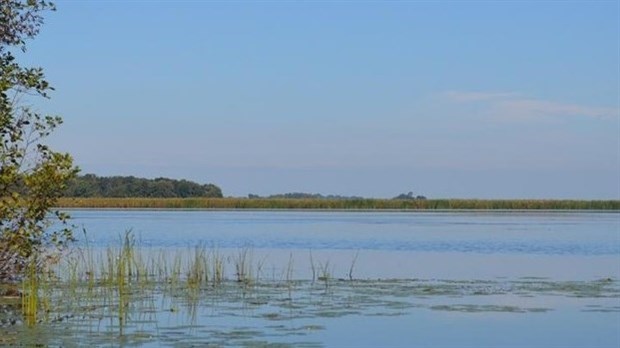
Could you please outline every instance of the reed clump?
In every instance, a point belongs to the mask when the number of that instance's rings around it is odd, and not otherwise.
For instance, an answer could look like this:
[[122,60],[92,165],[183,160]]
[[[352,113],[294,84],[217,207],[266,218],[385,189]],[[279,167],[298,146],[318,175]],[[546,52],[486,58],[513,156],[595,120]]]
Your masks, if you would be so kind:
[[[52,266],[48,273],[43,273],[33,262],[21,282],[19,302],[24,324],[33,325],[44,322],[51,322],[71,317],[75,313],[97,320],[108,318],[111,326],[122,337],[133,313],[144,308],[156,308],[153,298],[168,298],[170,303],[166,305],[173,312],[186,305],[192,313],[192,307],[210,296],[219,298],[231,291],[231,298],[239,298],[255,303],[263,303],[265,295],[259,292],[270,286],[274,289],[286,289],[288,301],[293,301],[295,288],[300,280],[295,279],[293,255],[289,256],[288,263],[281,268],[281,277],[270,280],[263,280],[262,275],[265,260],[255,260],[252,248],[242,248],[226,256],[217,249],[200,245],[183,250],[162,249],[158,250],[142,249],[131,231],[119,237],[118,246],[95,249],[87,243],[83,246],[65,254],[59,263]],[[334,279],[334,266],[328,261],[315,263],[310,254],[313,272],[312,279],[320,281],[326,291]],[[351,280],[356,259],[356,253],[348,273]]]
[[22,283],[22,292],[21,297],[22,311],[25,323],[29,326],[36,325],[39,308],[39,299],[40,277],[39,273],[37,271],[35,262],[31,262]]
[[[230,280],[247,286],[261,280],[265,259],[255,260],[252,248],[243,248],[226,256],[216,248],[208,249],[204,244],[182,250],[161,249],[157,250],[140,248],[132,232],[128,231],[120,239],[119,246],[102,249],[94,249],[87,245],[64,255],[61,262],[50,270],[59,281],[66,284],[68,289],[84,288],[89,289],[100,287],[115,289],[121,296],[131,290],[165,285],[168,289],[189,288],[215,288]],[[311,251],[309,255],[313,280],[325,281],[333,278],[334,270],[330,260],[315,262]],[[282,269],[281,282],[288,284],[294,281],[294,263],[292,253],[287,263]],[[349,279],[353,281],[353,272],[358,256],[356,251],[347,273]],[[35,267],[31,274],[38,274]],[[227,271],[227,264],[232,268]]]

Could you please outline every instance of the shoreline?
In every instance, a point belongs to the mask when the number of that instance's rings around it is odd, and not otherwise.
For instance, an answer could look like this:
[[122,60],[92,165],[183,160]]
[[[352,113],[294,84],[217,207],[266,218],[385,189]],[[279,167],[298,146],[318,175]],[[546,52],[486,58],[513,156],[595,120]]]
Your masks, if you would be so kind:
[[86,210],[101,211],[180,211],[197,212],[201,211],[210,212],[309,212],[345,212],[357,213],[374,212],[397,213],[473,213],[477,212],[484,213],[565,213],[620,213],[620,210],[604,209],[504,209],[342,209],[286,208],[207,208],[164,208],[142,207],[67,207],[61,206],[52,208],[57,209],[71,211],[82,211]]
[[306,199],[259,199],[237,198],[65,198],[58,199],[55,209],[80,210],[176,210],[199,211],[307,211],[324,212],[328,211],[341,212],[497,212],[601,212],[620,212],[620,200],[494,200],[440,199],[418,200],[370,199],[348,200]]

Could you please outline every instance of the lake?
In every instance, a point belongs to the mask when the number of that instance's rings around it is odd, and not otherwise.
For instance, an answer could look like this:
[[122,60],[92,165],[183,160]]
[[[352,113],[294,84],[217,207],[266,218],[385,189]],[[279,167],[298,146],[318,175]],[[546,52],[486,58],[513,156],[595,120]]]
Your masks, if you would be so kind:
[[[137,249],[148,256],[164,252],[178,255],[180,264],[188,260],[199,245],[222,256],[228,280],[219,287],[202,286],[194,296],[180,295],[173,283],[161,284],[127,302],[129,311],[121,325],[116,322],[118,306],[93,298],[86,308],[94,309],[76,318],[74,303],[66,303],[66,318],[33,328],[19,327],[14,343],[118,345],[307,346],[347,346],[538,347],[620,347],[620,214],[588,212],[381,212],[76,210],[71,212],[75,224],[87,231],[85,236],[78,231],[79,245],[104,252],[108,246],[119,246],[127,230],[131,230],[137,241]],[[242,257],[252,266],[252,284],[235,282],[236,265]]]
[[76,225],[85,229],[92,245],[101,247],[118,244],[125,231],[131,230],[139,240],[141,246],[153,248],[185,248],[203,244],[209,247],[227,250],[249,248],[276,268],[287,264],[291,252],[298,266],[295,271],[300,278],[308,277],[306,271],[310,253],[331,262],[342,277],[357,253],[356,276],[366,278],[421,278],[484,279],[499,277],[547,277],[559,280],[587,280],[609,277],[620,278],[619,260],[620,250],[620,213],[555,212],[413,212],[321,212],[287,211],[196,211],[78,210],[71,212]]

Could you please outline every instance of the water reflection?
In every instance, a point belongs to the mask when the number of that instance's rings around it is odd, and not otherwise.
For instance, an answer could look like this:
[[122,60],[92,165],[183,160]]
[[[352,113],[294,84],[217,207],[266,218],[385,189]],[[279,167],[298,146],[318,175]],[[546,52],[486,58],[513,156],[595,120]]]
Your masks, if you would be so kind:
[[[154,345],[184,345],[247,346],[271,344],[282,346],[386,345],[409,346],[414,343],[433,342],[449,346],[462,346],[460,339],[472,340],[471,332],[464,336],[464,331],[471,330],[480,342],[490,342],[494,346],[533,344],[541,346],[570,344],[581,334],[596,335],[599,346],[616,346],[619,338],[610,327],[620,314],[620,282],[608,279],[584,282],[563,282],[535,279],[485,281],[425,280],[406,279],[341,281],[332,279],[325,284],[311,281],[242,283],[228,280],[217,287],[203,286],[198,290],[164,283],[153,283],[147,286],[134,284],[134,289],[127,298],[127,316],[118,322],[118,307],[122,302],[119,295],[102,285],[89,291],[87,286],[78,286],[72,298],[56,299],[52,316],[65,319],[48,321],[34,327],[20,326],[4,329],[19,334],[5,337],[5,343],[28,345]],[[531,321],[544,322],[550,332],[564,331],[562,337],[522,335],[513,333],[508,341],[502,336],[507,330],[501,325],[499,333],[488,331],[475,333],[482,327],[498,327],[498,323],[509,324],[514,329],[524,329]],[[451,323],[452,336],[442,337],[446,321]],[[430,331],[420,331],[420,325],[432,327]],[[66,289],[56,293],[67,295]]]
[[[269,345],[303,347],[332,346],[528,346],[619,347],[618,327],[620,323],[620,215],[616,213],[560,213],[542,214],[518,213],[372,213],[145,211],[75,211],[76,222],[86,228],[93,249],[81,254],[78,249],[71,255],[103,265],[94,270],[74,269],[59,283],[49,283],[47,296],[53,306],[41,324],[30,328],[8,318],[17,312],[6,311],[1,344],[69,346],[77,345],[212,346],[262,346]],[[120,247],[125,230],[132,228],[138,238],[126,284],[115,281],[105,267],[117,254],[107,254],[108,246]],[[204,269],[193,267],[201,263],[209,264]],[[204,255],[196,245],[206,247]]]

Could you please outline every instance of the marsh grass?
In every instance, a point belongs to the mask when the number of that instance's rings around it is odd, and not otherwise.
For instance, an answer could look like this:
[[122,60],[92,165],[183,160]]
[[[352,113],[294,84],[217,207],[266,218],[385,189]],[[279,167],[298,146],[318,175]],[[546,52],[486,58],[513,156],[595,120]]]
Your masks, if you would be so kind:
[[326,291],[329,287],[330,283],[332,279],[333,271],[333,266],[331,265],[329,260],[328,260],[324,262],[318,262],[318,266],[319,274],[317,280],[322,281],[324,284]]
[[252,257],[253,259],[252,251],[248,248],[244,246],[238,253],[234,259],[235,271],[236,278],[237,282],[242,283],[246,285],[250,285],[254,280],[256,276],[252,274]]
[[191,262],[188,263],[187,270],[187,274],[186,279],[188,288],[191,289],[196,290],[200,288],[202,284],[208,284],[210,278],[208,273],[210,261],[204,245],[200,245],[195,247],[193,251],[193,256],[191,256]]
[[[238,328],[216,332],[211,323],[222,315],[235,320],[242,316],[274,323],[297,318],[322,320],[350,315],[401,315],[409,310],[423,306],[434,311],[533,313],[543,313],[548,309],[540,307],[494,306],[497,296],[505,296],[508,288],[514,294],[533,296],[538,295],[571,298],[620,299],[620,288],[617,280],[608,278],[591,282],[555,282],[545,279],[521,279],[514,281],[453,281],[404,279],[378,280],[355,279],[354,272],[359,253],[355,253],[348,268],[348,278],[334,279],[334,265],[328,260],[315,260],[310,251],[312,279],[294,279],[295,263],[291,252],[287,263],[277,270],[280,275],[267,280],[262,274],[264,259],[256,260],[251,249],[244,248],[227,257],[219,250],[201,245],[183,250],[152,250],[140,248],[139,243],[130,231],[119,237],[119,246],[102,249],[83,248],[68,254],[53,270],[53,275],[36,273],[34,267],[22,283],[21,309],[24,326],[42,326],[51,328],[52,339],[61,331],[76,339],[87,339],[91,345],[123,345],[148,342],[159,343],[175,338],[166,335],[188,329],[183,339],[190,339],[197,334],[228,339],[240,333]],[[601,306],[595,310],[617,313],[617,307]],[[262,332],[242,334],[248,340],[261,337]],[[476,298],[473,304],[465,301],[471,296]],[[225,272],[225,265],[232,265],[229,274]],[[162,317],[177,324],[164,324]],[[296,335],[309,330],[291,330]],[[182,346],[190,341],[176,342]],[[489,295],[488,301],[479,300]],[[63,326],[54,326],[61,321]],[[311,323],[309,327],[320,327]],[[272,328],[281,326],[267,325]]]
[[[159,292],[172,299],[182,299],[181,303],[195,316],[195,304],[209,291],[217,293],[231,290],[231,281],[235,283],[245,299],[254,298],[255,303],[261,303],[262,275],[265,259],[255,260],[252,248],[243,248],[230,256],[226,256],[216,248],[209,248],[202,244],[185,250],[162,250],[141,249],[133,233],[128,231],[119,237],[119,245],[96,250],[88,244],[88,237],[84,231],[86,245],[67,254],[53,270],[53,276],[42,282],[42,278],[33,271],[32,276],[25,279],[23,286],[23,309],[25,321],[33,326],[38,320],[38,314],[42,312],[48,313],[57,310],[52,301],[43,306],[39,296],[42,283],[50,290],[45,298],[64,298],[65,311],[88,311],[91,316],[110,319],[109,326],[117,329],[122,336],[129,317],[136,305],[135,297],[148,299],[150,293]],[[280,277],[271,281],[286,289],[287,301],[292,301],[296,287],[294,260],[291,252]],[[319,279],[327,290],[333,278],[333,266],[329,260],[315,264],[311,251],[312,282]],[[180,306],[176,300],[167,305],[172,313],[178,311]],[[353,268],[357,257],[356,253],[349,271],[349,280],[353,281]],[[151,302],[139,306],[147,308],[157,307]],[[226,272],[226,264],[232,264],[231,275]]]
[[36,262],[31,260],[28,267],[27,272],[23,280],[21,302],[24,319],[28,326],[32,326],[36,324],[39,310],[39,299],[40,275],[37,271]]
[[356,251],[356,252],[352,260],[351,264],[349,268],[348,276],[349,280],[353,281],[353,272],[359,255],[359,251]]
[[314,262],[312,251],[310,249],[309,253],[310,269],[311,269],[312,277],[311,276],[312,283],[314,283],[316,279],[317,272],[315,263]]
[[216,198],[98,198],[63,198],[58,201],[58,208],[142,208],[165,209],[304,209],[327,210],[471,210],[614,210],[620,210],[620,200],[492,200],[458,199],[399,200],[395,199],[344,199],[340,200],[322,199],[280,199]]

